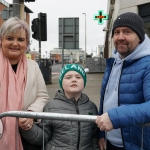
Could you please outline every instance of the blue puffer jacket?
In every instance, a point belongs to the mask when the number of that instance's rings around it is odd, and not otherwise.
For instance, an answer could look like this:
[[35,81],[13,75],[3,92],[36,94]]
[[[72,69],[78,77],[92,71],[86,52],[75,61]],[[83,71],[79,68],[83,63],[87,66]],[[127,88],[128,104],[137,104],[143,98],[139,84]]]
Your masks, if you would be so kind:
[[[119,82],[118,101],[118,106],[120,107],[114,108],[109,110],[108,113],[113,125],[114,129],[121,128],[122,138],[124,146],[126,150],[141,150],[142,138],[142,127],[136,125],[144,124],[150,122],[150,56],[148,56],[135,60],[128,60],[124,61],[120,78]],[[101,94],[100,109],[99,115],[103,114],[103,103],[106,86],[108,82],[109,77],[114,60],[114,58],[109,58],[107,61],[107,65],[106,69],[102,83]],[[143,144],[144,150],[150,150],[150,127],[144,127],[143,130]],[[99,136],[104,137],[104,132],[101,132]]]

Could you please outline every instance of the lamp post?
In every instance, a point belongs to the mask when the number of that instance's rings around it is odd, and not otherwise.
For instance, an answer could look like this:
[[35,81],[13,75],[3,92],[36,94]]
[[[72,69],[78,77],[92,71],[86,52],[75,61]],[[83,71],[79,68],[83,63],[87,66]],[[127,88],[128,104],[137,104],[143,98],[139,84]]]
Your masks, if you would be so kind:
[[82,13],[84,16],[85,14],[85,62],[86,60],[86,13]]

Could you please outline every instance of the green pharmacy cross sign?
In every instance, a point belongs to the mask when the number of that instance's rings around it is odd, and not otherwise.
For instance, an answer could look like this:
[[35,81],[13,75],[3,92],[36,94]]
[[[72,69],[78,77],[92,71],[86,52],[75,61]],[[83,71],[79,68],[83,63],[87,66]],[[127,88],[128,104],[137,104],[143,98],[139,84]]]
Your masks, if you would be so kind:
[[108,20],[108,15],[107,14],[103,14],[103,10],[99,10],[97,15],[94,15],[94,20],[98,20],[98,24],[101,25],[104,23],[104,20]]

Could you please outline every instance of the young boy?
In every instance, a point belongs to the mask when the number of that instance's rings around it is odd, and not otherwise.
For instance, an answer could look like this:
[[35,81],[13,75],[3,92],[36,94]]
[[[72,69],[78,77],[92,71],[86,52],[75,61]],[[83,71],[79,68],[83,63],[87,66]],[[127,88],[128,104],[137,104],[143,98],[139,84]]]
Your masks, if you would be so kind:
[[[33,144],[39,145],[43,145],[42,140],[43,136],[42,125],[44,123],[45,127],[44,128],[44,132],[45,150],[99,150],[98,141],[98,128],[97,128],[95,123],[68,121],[50,120],[42,120],[42,122],[38,125],[33,125],[30,129],[25,131],[21,129],[21,133],[24,138],[29,142]],[[59,81],[60,86],[63,90],[58,90],[54,99],[54,100],[48,102],[44,108],[44,112],[62,113],[67,114],[73,114],[92,115],[96,115],[99,113],[95,104],[89,100],[88,96],[82,93],[83,90],[86,84],[86,73],[82,67],[76,64],[67,64],[61,71]]]

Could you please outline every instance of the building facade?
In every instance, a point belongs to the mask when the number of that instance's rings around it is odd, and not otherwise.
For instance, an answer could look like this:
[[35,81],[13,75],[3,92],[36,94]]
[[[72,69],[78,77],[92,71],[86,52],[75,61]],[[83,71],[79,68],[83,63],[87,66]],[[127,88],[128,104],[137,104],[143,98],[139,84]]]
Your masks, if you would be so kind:
[[[4,0],[0,0],[0,14],[1,12],[0,19],[0,27],[4,21],[13,16],[13,4],[10,4],[8,3]],[[30,13],[33,13],[28,7],[24,6],[24,19],[30,26]]]
[[[85,51],[84,51],[81,49],[64,49],[64,57],[63,55],[64,61],[65,63],[80,62],[82,63],[85,59],[84,57],[85,55]],[[55,49],[50,51],[50,58],[53,59],[58,60],[58,62],[62,62],[62,49],[56,48]]]
[[107,25],[103,31],[106,32],[105,42],[104,55],[105,58],[108,58],[112,56],[112,52],[114,48],[114,47],[111,35],[112,33],[112,26],[114,21],[117,17],[119,15],[126,12],[133,12],[139,14],[142,18],[144,22],[144,25],[145,31],[148,35],[150,38],[150,0],[117,0],[108,0],[108,8],[107,10],[109,15],[109,19],[107,23]]

